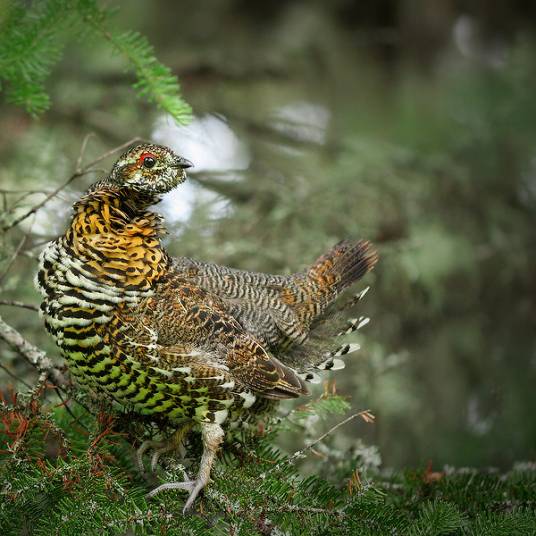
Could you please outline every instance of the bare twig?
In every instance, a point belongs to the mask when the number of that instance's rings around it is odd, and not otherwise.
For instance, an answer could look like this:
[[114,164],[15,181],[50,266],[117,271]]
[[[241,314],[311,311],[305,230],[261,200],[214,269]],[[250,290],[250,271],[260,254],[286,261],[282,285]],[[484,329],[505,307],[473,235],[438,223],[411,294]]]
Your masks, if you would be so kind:
[[[72,182],[74,180],[79,177],[91,172],[94,171],[93,167],[98,163],[115,153],[126,148],[137,141],[141,141],[141,139],[136,137],[104,153],[82,168],[78,167],[70,177],[66,181],[51,192],[41,201],[32,207],[26,212],[2,228],[4,232],[16,226],[45,205],[49,201],[53,198]],[[82,145],[81,154],[78,159],[78,163],[80,162],[87,143],[88,137],[86,136]]]
[[32,207],[25,213],[17,218],[7,225],[2,228],[4,232],[16,226],[43,207],[45,204],[53,198],[66,187],[75,179],[87,173],[92,171],[88,168],[88,169],[76,171],[65,182],[59,186],[49,194],[41,201]]
[[[90,432],[89,428],[86,427],[72,411],[68,405],[69,399],[64,399],[61,393],[63,390],[59,386],[54,386],[56,389],[56,395],[60,398],[61,402],[61,406],[64,407],[67,412],[72,417],[73,421],[83,428],[88,432]],[[74,402],[78,403],[81,407],[85,409],[87,413],[91,414],[90,410],[84,404],[77,400],[74,400]]]
[[19,377],[14,373],[7,367],[1,363],[0,364],[0,368],[4,370],[8,375],[17,381],[20,382],[25,385],[28,389],[32,389],[33,387],[22,378]]
[[0,193],[5,194],[17,195],[30,194],[40,194],[47,195],[51,193],[51,191],[50,190],[28,189],[10,189],[0,188]]
[[11,257],[7,262],[6,267],[2,273],[0,275],[0,284],[4,278],[9,271],[16,258],[20,252],[26,241],[28,235],[25,233],[21,240],[15,249],[14,253]]
[[15,300],[0,300],[0,306],[11,306],[23,308],[34,311],[38,312],[39,311],[39,307],[35,305],[31,304],[29,304]]
[[35,195],[31,193],[23,193],[18,199],[17,198],[13,204],[8,208],[6,206],[3,216],[5,220],[6,216],[11,214],[16,211],[20,203],[21,203],[26,199],[32,195]]
[[0,338],[4,340],[10,347],[29,362],[34,367],[41,372],[46,371],[54,382],[55,384],[60,386],[66,383],[64,375],[51,361],[46,355],[46,353],[25,339],[20,333],[10,326],[0,317]]
[[[335,425],[326,432],[316,439],[311,443],[306,446],[293,454],[286,461],[291,464],[295,459],[303,457],[306,452],[313,449],[316,445],[322,441],[328,436],[341,427],[358,417],[362,418],[365,422],[370,423],[374,422],[375,416],[368,410],[363,410],[353,414],[348,417]],[[274,466],[273,469],[278,466]]]
[[128,141],[118,146],[117,146],[102,154],[85,167],[86,169],[90,167],[93,168],[93,166],[117,152],[122,150],[137,142],[143,141],[143,138],[135,137]]
[[17,246],[12,256],[8,261],[6,266],[4,270],[0,276],[0,285],[5,277],[9,272],[13,264],[21,252],[31,232],[35,218],[30,225],[30,227],[27,232],[25,232],[21,240]]
[[82,162],[84,157],[88,142],[89,142],[90,138],[94,136],[94,133],[89,132],[85,137],[84,137],[77,161],[76,166],[76,170],[82,169]]

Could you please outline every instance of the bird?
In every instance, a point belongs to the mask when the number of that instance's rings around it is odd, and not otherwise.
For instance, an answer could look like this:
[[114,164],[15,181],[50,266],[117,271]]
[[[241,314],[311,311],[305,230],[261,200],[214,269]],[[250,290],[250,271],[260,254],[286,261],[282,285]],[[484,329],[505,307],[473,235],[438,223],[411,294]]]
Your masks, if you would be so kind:
[[[137,451],[138,464],[143,469],[143,454],[154,448],[153,469],[160,455],[176,448],[190,431],[201,432],[203,450],[196,478],[162,484],[149,493],[149,497],[168,489],[180,489],[189,492],[183,512],[190,510],[202,489],[209,483],[211,468],[227,432],[272,411],[279,401],[308,395],[307,383],[317,381],[317,370],[335,370],[345,365],[340,357],[357,349],[357,344],[343,344],[332,348],[334,338],[359,329],[369,321],[365,316],[349,320],[342,326],[334,327],[341,315],[337,297],[373,268],[379,256],[368,240],[342,240],[301,273],[278,275],[250,272],[184,257],[171,257],[161,241],[166,231],[162,217],[152,208],[166,193],[182,184],[192,163],[161,144],[143,143],[133,146],[118,158],[109,174],[92,185],[73,206],[72,214],[64,234],[47,244],[40,255],[36,285],[42,296],[40,311],[47,329],[51,333],[78,384],[140,415],[166,420],[176,432],[164,442],[145,440]],[[368,287],[349,300],[352,307],[364,296]]]

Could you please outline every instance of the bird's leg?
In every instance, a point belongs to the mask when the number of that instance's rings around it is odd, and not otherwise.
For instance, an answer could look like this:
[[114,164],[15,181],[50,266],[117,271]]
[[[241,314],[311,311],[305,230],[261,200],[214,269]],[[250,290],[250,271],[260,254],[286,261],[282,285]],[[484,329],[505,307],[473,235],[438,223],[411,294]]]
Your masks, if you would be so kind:
[[203,452],[197,477],[195,481],[174,482],[162,484],[146,495],[148,499],[163,491],[170,489],[183,489],[190,492],[182,513],[190,509],[200,491],[207,485],[210,479],[210,473],[216,455],[220,445],[224,437],[224,432],[220,425],[215,423],[202,423],[201,428],[203,444]]
[[215,423],[202,423],[203,452],[199,470],[196,480],[183,509],[183,513],[190,509],[194,502],[199,492],[209,483],[212,466],[220,445],[224,438],[224,432],[221,426]]
[[143,456],[149,449],[154,449],[154,452],[151,458],[151,472],[154,473],[160,456],[165,453],[176,450],[183,450],[183,441],[188,432],[192,429],[193,423],[189,423],[178,429],[169,439],[162,441],[147,440],[143,442],[136,452],[136,460],[138,468],[143,477],[147,479],[148,475],[147,475],[143,461]]

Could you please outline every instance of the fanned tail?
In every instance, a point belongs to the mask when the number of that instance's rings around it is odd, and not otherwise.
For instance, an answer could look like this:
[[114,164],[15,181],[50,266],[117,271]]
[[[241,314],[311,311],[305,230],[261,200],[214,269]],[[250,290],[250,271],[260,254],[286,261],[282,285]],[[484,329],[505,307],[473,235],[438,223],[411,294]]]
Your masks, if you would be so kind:
[[292,363],[300,372],[300,377],[308,383],[320,383],[319,371],[330,370],[334,371],[345,368],[345,357],[360,350],[360,344],[353,342],[338,344],[336,342],[338,338],[346,336],[360,330],[370,323],[370,318],[362,315],[347,319],[348,312],[355,308],[371,288],[367,287],[354,295],[351,299],[341,306],[333,310],[328,310],[314,324],[307,340],[303,345],[291,348],[289,354],[285,360],[286,363]]

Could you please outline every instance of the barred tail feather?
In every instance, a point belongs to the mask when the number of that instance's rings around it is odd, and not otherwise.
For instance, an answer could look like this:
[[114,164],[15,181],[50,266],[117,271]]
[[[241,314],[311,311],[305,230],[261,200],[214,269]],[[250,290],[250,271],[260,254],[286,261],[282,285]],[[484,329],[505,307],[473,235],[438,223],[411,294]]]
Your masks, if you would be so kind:
[[349,334],[358,330],[365,326],[370,322],[370,317],[360,316],[359,318],[355,318],[347,320],[347,324],[344,329],[337,334],[337,336],[343,336]]
[[347,310],[352,308],[363,299],[370,289],[369,285],[362,290],[357,293],[348,301],[342,305],[339,309],[339,311],[342,311]]
[[319,383],[321,378],[318,372],[326,370],[334,371],[345,368],[344,357],[360,350],[360,344],[354,342],[340,344],[331,350],[328,345],[338,338],[342,337],[360,330],[370,323],[370,317],[362,316],[343,320],[341,311],[355,305],[364,298],[370,287],[366,287],[358,293],[340,309],[325,316],[318,322],[304,345],[295,351],[294,357],[297,361],[301,359],[301,366],[297,368],[303,372],[299,376],[308,383]]
[[326,359],[322,362],[316,365],[315,364],[315,368],[322,370],[339,370],[345,368],[345,362],[341,359],[337,358],[357,351],[360,349],[360,345],[357,343],[352,343],[350,344],[345,344],[330,352],[326,355]]
[[319,293],[323,295],[323,302],[328,303],[334,300],[338,294],[363,276],[374,267],[378,259],[377,253],[370,242],[366,240],[360,240],[356,242],[348,241],[341,241],[327,253],[319,258],[309,270],[308,276],[318,288]]

